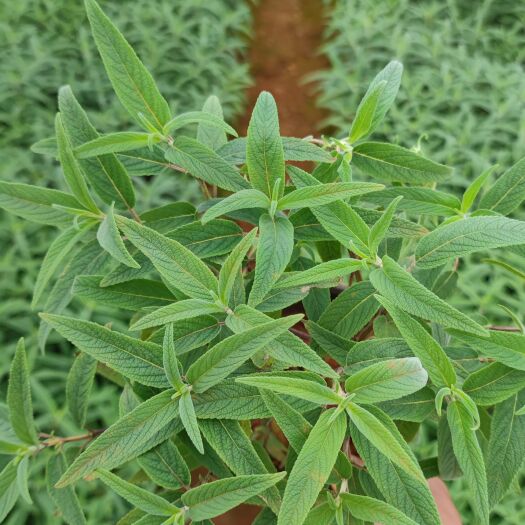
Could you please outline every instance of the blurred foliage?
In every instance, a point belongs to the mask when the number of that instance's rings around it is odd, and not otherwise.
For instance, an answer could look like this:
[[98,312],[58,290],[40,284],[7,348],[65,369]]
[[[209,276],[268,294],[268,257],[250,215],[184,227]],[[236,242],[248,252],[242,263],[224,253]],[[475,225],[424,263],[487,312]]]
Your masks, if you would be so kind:
[[[424,156],[455,167],[454,173],[448,183],[459,191],[491,165],[498,163],[498,176],[525,154],[525,3],[511,0],[483,0],[474,4],[466,0],[427,1],[405,0],[380,0],[373,2],[362,0],[324,0],[329,7],[323,52],[331,67],[312,76],[318,81],[318,103],[330,111],[325,125],[346,134],[353,116],[348,108],[355,108],[366,88],[366,79],[395,57],[404,63],[405,69],[402,86],[395,104],[376,135],[379,141],[387,137],[403,146],[419,148]],[[503,304],[525,318],[525,286],[510,274],[472,259],[460,267],[458,290],[453,303],[467,313],[482,312],[491,322],[505,324],[513,322],[497,304]],[[510,255],[505,261],[525,271],[524,258]],[[484,285],[472,287],[473,281]]]
[[[57,91],[61,85],[70,84],[93,123],[102,132],[117,131],[129,125],[129,116],[114,95],[90,33],[82,2],[67,0],[20,0],[0,3],[0,47],[2,54],[0,65],[0,162],[2,179],[54,187],[60,184],[59,165],[48,158],[28,151],[32,143],[52,135]],[[220,98],[227,119],[232,119],[244,106],[244,89],[250,82],[247,64],[242,62],[248,42],[251,14],[246,2],[234,0],[192,0],[181,2],[151,2],[147,0],[120,0],[119,2],[101,1],[102,6],[125,34],[153,74],[174,112],[200,109],[205,99],[212,93]],[[0,372],[4,377],[17,337],[36,333],[38,322],[28,303],[39,265],[50,241],[46,229],[1,212],[0,219],[0,295],[3,300],[0,309],[0,341],[4,349],[0,364]],[[144,206],[156,206],[176,194],[178,199],[192,199],[198,190],[195,182],[184,176],[136,181]]]

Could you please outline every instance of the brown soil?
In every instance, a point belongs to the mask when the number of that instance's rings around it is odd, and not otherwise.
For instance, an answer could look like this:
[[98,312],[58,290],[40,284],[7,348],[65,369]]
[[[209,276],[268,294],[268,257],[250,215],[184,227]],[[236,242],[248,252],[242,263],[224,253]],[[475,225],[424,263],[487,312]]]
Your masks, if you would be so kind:
[[326,113],[316,106],[314,88],[312,83],[305,84],[306,75],[327,68],[327,61],[318,53],[321,45],[324,20],[322,0],[260,0],[253,5],[254,25],[255,32],[248,58],[255,84],[247,91],[248,109],[245,115],[237,124],[237,128],[242,134],[246,132],[251,111],[259,93],[263,90],[270,91],[276,99],[279,110],[281,132],[282,136],[291,136],[302,137],[320,132],[320,124],[326,118]]

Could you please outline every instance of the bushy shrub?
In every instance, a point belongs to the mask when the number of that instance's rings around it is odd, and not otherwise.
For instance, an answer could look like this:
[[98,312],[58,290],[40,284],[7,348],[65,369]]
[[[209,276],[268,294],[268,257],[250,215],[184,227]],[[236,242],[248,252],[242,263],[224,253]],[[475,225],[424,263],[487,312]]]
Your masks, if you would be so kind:
[[[12,365],[2,421],[1,451],[10,458],[0,475],[0,518],[5,519],[19,498],[31,502],[27,479],[41,480],[45,460],[47,490],[63,521],[76,524],[100,520],[91,504],[103,484],[130,504],[120,523],[159,524],[205,523],[246,501],[262,508],[255,524],[293,525],[330,523],[439,524],[440,518],[425,478],[440,475],[445,481],[464,475],[478,523],[488,525],[490,512],[512,484],[522,462],[524,450],[525,336],[520,325],[503,331],[465,315],[446,301],[456,282],[458,261],[469,254],[504,249],[523,254],[525,222],[506,217],[525,200],[525,159],[518,162],[487,189],[487,172],[470,184],[461,198],[434,188],[451,174],[451,169],[395,144],[368,140],[395,101],[403,66],[393,60],[374,78],[344,139],[306,140],[280,136],[277,107],[271,93],[261,92],[252,114],[247,136],[226,140],[237,132],[225,122],[218,98],[208,98],[202,110],[174,114],[145,67],[95,0],[86,0],[93,35],[118,99],[143,130],[97,134],[70,87],[60,89],[54,137],[38,146],[59,157],[68,193],[15,183],[1,183],[1,206],[23,218],[61,228],[40,267],[32,302],[42,308],[41,345],[52,328],[78,350],[66,383],[67,413],[55,420],[56,410],[33,409],[31,398],[54,397],[31,381],[24,339],[19,342]],[[197,208],[179,200],[154,209],[145,208],[129,174],[143,171],[172,179],[185,172],[199,180],[204,196]],[[418,461],[408,445],[420,426],[437,424],[437,452]],[[63,313],[73,296],[114,310],[99,310],[100,324]],[[107,413],[94,402],[102,387],[113,389]],[[133,314],[129,330],[112,325],[121,309]],[[292,164],[297,161],[316,163],[311,173]],[[196,139],[186,126],[198,123]],[[119,416],[106,425],[118,405]]]

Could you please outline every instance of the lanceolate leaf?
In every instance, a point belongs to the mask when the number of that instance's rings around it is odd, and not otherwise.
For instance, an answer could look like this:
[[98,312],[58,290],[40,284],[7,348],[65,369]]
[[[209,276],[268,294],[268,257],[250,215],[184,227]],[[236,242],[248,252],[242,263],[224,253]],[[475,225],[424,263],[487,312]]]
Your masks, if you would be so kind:
[[251,306],[256,306],[261,302],[284,271],[290,260],[293,248],[294,241],[293,234],[293,226],[287,218],[281,217],[271,217],[268,213],[261,216],[259,227],[259,239],[256,256],[256,262],[255,275],[248,303]]
[[86,0],[86,8],[95,41],[114,89],[122,104],[137,121],[142,124],[140,117],[142,114],[159,132],[170,118],[169,106],[158,90],[152,77],[123,36],[104,13],[94,0]]
[[191,112],[183,113],[176,116],[167,123],[164,128],[164,133],[170,133],[189,124],[199,123],[228,132],[230,135],[237,136],[237,132],[223,120],[223,118],[206,111],[193,111]]
[[[129,176],[121,162],[113,155],[106,155],[81,161],[79,163],[86,176],[96,192],[108,204],[115,202],[117,207],[131,209],[135,204],[135,193]],[[58,99],[59,109],[64,127],[73,147],[96,139],[99,135],[88,119],[87,115],[78,102],[69,86],[63,86],[59,91]]]
[[377,298],[382,305],[387,309],[404,339],[412,351],[420,360],[427,371],[432,382],[435,386],[439,388],[455,384],[457,379],[455,370],[452,363],[447,355],[436,340],[415,320],[402,310],[398,308],[390,301],[378,296]]
[[140,330],[165,324],[209,314],[219,313],[223,310],[215,304],[211,302],[198,299],[187,299],[170,304],[152,312],[141,318],[131,326],[131,330]]
[[370,231],[368,245],[371,253],[376,254],[380,244],[386,235],[392,221],[397,206],[402,197],[400,196],[393,200],[387,207],[380,218],[378,220],[373,226]]
[[270,200],[265,194],[258,190],[252,189],[247,189],[245,190],[241,190],[221,200],[206,211],[201,219],[204,224],[222,215],[226,215],[231,212],[242,209],[259,208],[267,209],[270,204]]
[[521,158],[517,163],[504,173],[490,189],[483,196],[478,207],[482,209],[490,209],[504,215],[507,215],[514,211],[522,202],[525,198],[525,158]]
[[104,219],[100,224],[97,233],[97,239],[102,248],[103,248],[114,258],[121,263],[133,268],[140,268],[140,265],[135,261],[126,248],[118,230],[113,212],[113,205],[111,205],[108,210]]
[[211,300],[210,290],[217,293],[217,280],[209,268],[191,252],[177,241],[168,238],[147,227],[140,225],[129,219],[118,217],[117,222],[119,227],[133,244],[150,259],[159,273],[173,286],[191,297],[206,300]]
[[60,209],[52,206],[55,204],[68,208],[77,209],[83,209],[82,205],[76,198],[69,194],[56,190],[23,184],[0,181],[0,207],[15,215],[19,216],[27,220],[43,224],[47,224],[55,226],[62,226],[71,224],[71,215]]
[[[306,344],[298,337],[292,333],[287,331],[281,334],[262,350],[278,360],[293,366],[299,366],[327,377],[337,378],[339,376],[332,369],[311,347]],[[235,309],[234,313],[229,315],[226,321],[230,329],[236,333],[239,333],[251,327],[260,325],[270,321],[271,317],[245,305],[240,305]]]
[[394,507],[383,501],[364,496],[346,493],[341,495],[341,499],[343,504],[355,518],[369,522],[380,523],[384,525],[415,525],[417,523]]
[[520,471],[525,453],[525,442],[523,438],[525,431],[525,416],[515,414],[525,400],[525,394],[521,394],[513,396],[504,402],[496,406],[492,419],[488,449],[486,457],[486,465],[488,476],[488,486],[489,500],[492,506],[499,502],[508,490],[512,482]]
[[183,389],[185,385],[182,379],[180,368],[175,349],[173,333],[173,323],[169,323],[166,327],[163,340],[163,364],[166,375],[172,387],[179,391]]
[[284,186],[285,168],[283,146],[279,131],[278,113],[274,98],[267,92],[262,92],[259,96],[253,111],[247,134],[247,147],[246,151],[248,174],[253,187],[271,197],[276,181],[280,181],[280,188],[279,197],[284,192]]
[[288,193],[280,199],[277,206],[279,210],[292,209],[300,209],[300,208],[321,206],[338,200],[342,200],[359,195],[381,190],[383,186],[379,184],[354,182],[347,182],[343,183],[337,183],[321,184],[309,187],[300,188]]
[[280,279],[273,288],[286,288],[298,286],[306,286],[343,277],[357,270],[363,266],[361,261],[356,259],[342,258],[321,263],[301,272],[295,272],[290,274],[286,273],[282,275]]
[[[201,121],[198,126],[197,133],[197,140],[201,143],[213,150],[217,150],[223,145],[227,144],[227,139],[225,131],[223,129],[205,121]],[[221,104],[218,98],[214,95],[211,95],[205,102],[202,109],[205,112],[223,120],[223,112]]]
[[[389,450],[373,444],[371,439],[360,432],[352,424],[350,428],[352,440],[356,447],[359,454],[364,461],[371,476],[387,502],[400,510],[416,522],[425,525],[435,525],[441,523],[433,496],[425,479],[421,477],[415,477],[404,470],[388,455]],[[369,410],[383,426],[383,432],[387,435],[390,442],[396,442],[415,465],[417,460],[394,423],[385,413],[375,407],[368,407]]]
[[343,399],[332,390],[327,387],[312,381],[287,377],[283,377],[261,374],[242,377],[235,380],[239,383],[284,394],[293,396],[310,401],[314,403],[322,405],[339,404]]
[[448,304],[422,285],[409,273],[388,256],[384,256],[382,269],[373,271],[370,275],[370,279],[373,285],[380,293],[397,306],[408,313],[430,320],[451,328],[456,328],[471,333],[483,336],[487,335],[487,331],[478,324]]
[[[235,475],[268,474],[268,470],[256,451],[251,441],[237,421],[221,420],[201,420],[199,423],[201,430],[206,440]],[[277,515],[281,501],[279,492],[276,487],[271,487],[261,494],[262,498]]]
[[334,418],[334,408],[323,413],[312,429],[297,458],[288,480],[284,494],[283,501],[278,517],[278,525],[302,525],[310,509],[314,504],[334,465],[346,432],[346,417],[343,412]]
[[186,432],[197,450],[202,454],[204,454],[204,448],[196,417],[195,410],[190,393],[188,392],[183,393],[179,401],[179,415]]
[[254,227],[231,252],[222,266],[219,274],[218,283],[218,292],[219,298],[224,305],[229,305],[231,294],[237,277],[242,267],[242,263],[249,250],[251,249],[254,240],[258,230]]
[[69,256],[73,248],[93,225],[93,222],[82,225],[81,229],[73,226],[62,232],[53,242],[49,248],[40,267],[34,288],[32,302],[33,309],[39,303],[45,290],[51,279],[65,258]]
[[81,203],[83,207],[95,214],[99,214],[97,206],[90,195],[83,173],[73,153],[72,148],[63,126],[60,114],[57,114],[55,121],[55,130],[57,138],[58,153],[64,176],[66,183],[77,200]]
[[352,163],[366,174],[381,180],[424,184],[442,180],[450,175],[452,170],[446,166],[427,159],[410,150],[397,145],[377,142],[367,142],[354,147]]
[[214,346],[192,364],[188,370],[187,375],[188,380],[196,392],[203,392],[226,377],[254,354],[296,323],[301,319],[302,315],[295,315],[268,322],[229,337]]
[[60,453],[51,455],[47,464],[46,475],[47,489],[51,498],[61,513],[63,520],[70,525],[86,525],[86,520],[81,505],[74,491],[73,487],[70,486],[62,489],[57,489],[55,485],[66,470],[66,462],[63,454]]
[[75,359],[68,375],[66,386],[66,398],[68,407],[70,414],[75,422],[79,427],[83,427],[86,420],[89,398],[96,371],[97,361],[87,353],[80,353]]
[[417,391],[425,386],[428,378],[427,373],[418,358],[403,358],[388,360],[374,364],[360,370],[348,378],[345,383],[345,389],[348,394],[355,394],[353,400],[357,403],[375,403],[399,398]]
[[242,177],[237,169],[228,163],[214,151],[193,139],[188,137],[181,136],[176,139],[173,144],[165,151],[165,156],[168,161],[185,169],[192,175],[208,183],[230,191],[237,191],[250,188],[250,184]]
[[162,497],[157,495],[127,481],[106,470],[101,469],[97,469],[97,476],[114,491],[134,506],[149,514],[163,516],[169,516],[177,512],[177,508]]
[[29,373],[24,340],[20,339],[16,347],[15,355],[12,362],[10,372],[7,393],[7,403],[9,410],[9,415],[12,426],[17,436],[24,442],[30,444],[34,444],[38,441],[34,422],[29,379]]
[[382,92],[386,86],[387,82],[383,80],[370,87],[365,96],[359,104],[350,132],[349,139],[351,143],[356,141],[373,131],[371,128],[374,117]]
[[363,436],[367,438],[373,446],[380,450],[386,457],[416,479],[424,480],[423,475],[417,463],[396,439],[391,436],[389,431],[381,421],[370,412],[357,404],[351,403],[347,410],[350,419],[355,426]]
[[134,150],[150,146],[156,143],[160,142],[160,137],[151,133],[137,132],[117,132],[110,134],[100,136],[82,144],[75,148],[75,153],[78,159],[85,159],[113,153],[126,152],[124,151]]
[[183,495],[182,502],[189,508],[188,515],[193,521],[209,519],[224,513],[252,497],[266,490],[278,482],[286,476],[285,472],[270,474],[237,476],[232,478],[228,478],[205,484],[190,490]]
[[490,216],[478,216],[464,219],[441,226],[422,238],[418,244],[416,249],[417,265],[422,268],[431,268],[439,266],[445,263],[453,257],[461,257],[470,253],[482,250],[491,250],[495,248],[525,244],[525,222],[504,217]]
[[168,387],[169,383],[165,375],[162,363],[162,350],[160,346],[153,343],[139,340],[113,331],[95,323],[58,315],[48,314],[41,314],[41,317],[63,336],[78,348],[125,376],[146,385],[162,388]]
[[62,488],[89,474],[98,468],[112,469],[148,451],[182,428],[178,419],[178,402],[172,399],[174,390],[167,390],[149,399],[121,418],[111,426],[82,452],[56,484],[57,488]]
[[473,429],[474,423],[472,418],[465,407],[459,401],[455,401],[449,404],[447,411],[447,417],[449,424],[451,433],[454,452],[465,478],[471,489],[471,493],[474,503],[474,511],[478,517],[480,524],[484,525],[488,525],[489,521],[489,500],[487,484],[487,476],[482,452],[475,433]]

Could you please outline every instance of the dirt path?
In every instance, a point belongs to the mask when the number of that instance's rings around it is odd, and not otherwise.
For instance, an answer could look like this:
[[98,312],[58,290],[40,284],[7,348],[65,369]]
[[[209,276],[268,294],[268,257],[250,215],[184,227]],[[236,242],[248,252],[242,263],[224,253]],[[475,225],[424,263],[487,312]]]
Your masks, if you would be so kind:
[[318,52],[321,44],[324,18],[322,0],[259,0],[253,8],[255,32],[248,58],[255,84],[248,91],[248,110],[245,115],[238,123],[237,129],[244,134],[247,128],[251,111],[260,91],[267,90],[272,93],[278,104],[282,136],[302,137],[320,132],[320,124],[326,116],[325,112],[316,106],[313,84],[304,84],[305,75],[327,68],[327,62]]

